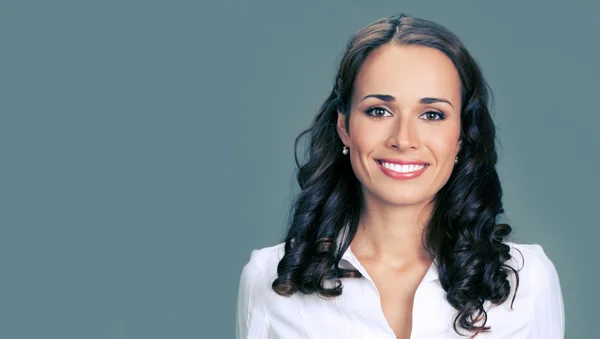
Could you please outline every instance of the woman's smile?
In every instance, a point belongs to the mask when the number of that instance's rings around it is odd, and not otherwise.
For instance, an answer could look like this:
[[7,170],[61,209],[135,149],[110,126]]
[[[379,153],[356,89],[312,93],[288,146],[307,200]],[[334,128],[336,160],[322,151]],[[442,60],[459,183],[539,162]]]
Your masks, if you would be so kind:
[[415,178],[421,175],[427,169],[429,165],[427,163],[419,162],[391,162],[379,160],[376,160],[376,162],[383,173],[390,177],[394,179],[398,179],[402,180],[411,179]]

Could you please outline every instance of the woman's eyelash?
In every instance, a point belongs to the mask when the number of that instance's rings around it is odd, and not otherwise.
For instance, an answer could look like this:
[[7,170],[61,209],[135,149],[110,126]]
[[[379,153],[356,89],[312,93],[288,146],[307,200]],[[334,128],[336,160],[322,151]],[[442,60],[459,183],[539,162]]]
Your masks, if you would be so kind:
[[[383,117],[387,112],[389,115],[389,111],[387,109],[380,107],[373,107],[366,110],[365,113],[371,116],[378,118]],[[434,111],[428,111],[420,115],[430,117],[433,115],[435,115],[432,119],[426,118],[425,120],[435,121],[436,120],[443,120],[447,117],[442,112]]]
[[422,114],[423,116],[427,115],[434,114],[439,118],[435,119],[425,119],[428,120],[443,120],[447,117],[442,113],[437,111],[428,111]]
[[[389,113],[390,112],[386,109],[381,107],[373,107],[368,109],[364,112],[371,116],[376,117],[382,117],[385,113]],[[383,113],[381,115],[377,114],[375,114],[373,113],[378,111]]]

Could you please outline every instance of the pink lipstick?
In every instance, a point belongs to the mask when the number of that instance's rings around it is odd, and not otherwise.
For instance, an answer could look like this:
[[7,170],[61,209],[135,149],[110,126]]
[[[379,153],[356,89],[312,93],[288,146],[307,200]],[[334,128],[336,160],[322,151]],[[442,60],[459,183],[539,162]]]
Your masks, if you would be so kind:
[[384,159],[380,159],[375,161],[383,173],[390,177],[394,179],[401,180],[406,180],[415,178],[421,175],[427,169],[429,165],[427,163],[419,161],[408,161],[398,160]]

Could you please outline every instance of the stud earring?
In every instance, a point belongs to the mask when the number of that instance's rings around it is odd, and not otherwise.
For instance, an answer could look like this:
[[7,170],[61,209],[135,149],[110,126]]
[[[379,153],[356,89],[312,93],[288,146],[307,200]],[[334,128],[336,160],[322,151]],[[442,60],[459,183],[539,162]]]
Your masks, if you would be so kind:
[[342,152],[345,156],[346,155],[349,153],[349,149],[348,146],[344,145],[343,148]]

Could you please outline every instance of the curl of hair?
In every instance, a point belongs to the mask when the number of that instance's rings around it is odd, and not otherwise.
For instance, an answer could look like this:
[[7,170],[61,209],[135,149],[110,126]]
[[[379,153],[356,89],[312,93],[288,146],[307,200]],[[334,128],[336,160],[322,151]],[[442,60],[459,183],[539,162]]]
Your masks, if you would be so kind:
[[[446,293],[446,299],[457,311],[453,326],[458,334],[457,326],[475,334],[490,331],[484,306],[486,300],[497,306],[506,301],[510,293],[509,272],[515,273],[518,291],[518,272],[505,263],[511,258],[509,246],[503,241],[511,232],[510,225],[497,223],[497,217],[503,213],[501,184],[495,167],[497,161],[495,127],[488,108],[490,91],[477,64],[457,37],[440,25],[429,21],[403,15],[399,15],[376,21],[355,34],[348,43],[340,64],[333,89],[319,110],[311,125],[296,138],[294,149],[296,163],[298,167],[297,180],[301,190],[296,199],[290,215],[289,229],[285,239],[285,253],[277,268],[278,276],[272,285],[274,291],[283,296],[289,296],[299,291],[306,294],[316,293],[323,297],[335,297],[342,293],[342,278],[362,277],[358,271],[339,267],[340,260],[355,236],[364,207],[360,183],[353,172],[349,158],[341,153],[343,145],[336,131],[338,113],[346,115],[346,129],[349,121],[350,103],[354,81],[361,65],[373,50],[387,43],[424,46],[437,49],[450,58],[457,69],[461,82],[461,145],[459,159],[448,181],[434,197],[434,206],[424,237],[424,246],[436,260],[440,282]],[[308,136],[307,160],[301,164],[298,158],[298,143],[303,136]]]

